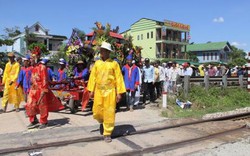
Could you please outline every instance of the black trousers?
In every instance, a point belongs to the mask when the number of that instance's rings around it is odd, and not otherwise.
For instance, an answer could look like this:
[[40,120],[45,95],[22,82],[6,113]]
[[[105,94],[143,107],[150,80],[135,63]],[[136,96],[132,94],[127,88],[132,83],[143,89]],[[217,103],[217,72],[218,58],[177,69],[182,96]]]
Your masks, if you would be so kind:
[[161,95],[161,82],[156,82],[154,83],[156,90],[157,94],[157,98],[159,98]]
[[148,92],[150,96],[150,101],[153,102],[155,101],[154,88],[154,86],[152,82],[148,83],[144,83],[144,87],[143,91],[144,89],[143,98],[143,103],[145,103],[147,98]]

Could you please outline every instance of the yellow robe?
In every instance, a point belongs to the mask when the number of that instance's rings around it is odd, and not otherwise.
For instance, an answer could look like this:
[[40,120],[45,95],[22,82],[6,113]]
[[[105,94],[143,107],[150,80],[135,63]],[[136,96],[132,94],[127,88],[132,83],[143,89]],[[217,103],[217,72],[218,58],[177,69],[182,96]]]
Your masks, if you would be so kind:
[[[2,100],[2,108],[4,108],[8,102],[9,103],[14,104],[15,108],[19,108],[20,102],[24,100],[24,96],[23,96],[21,87],[20,87],[17,89],[15,89],[16,83],[20,69],[20,65],[18,62],[14,62],[12,65],[9,61],[6,65],[3,76],[4,92]],[[12,80],[14,82],[10,85],[9,85]]]
[[116,96],[117,94],[121,94],[126,92],[125,86],[122,74],[121,73],[120,67],[117,62],[110,59],[109,59],[105,61],[100,60],[96,61],[92,69],[88,83],[88,90],[95,93],[94,94],[93,116],[99,123],[103,123],[104,131],[103,135],[111,135],[112,132],[114,128],[115,117],[116,101]]

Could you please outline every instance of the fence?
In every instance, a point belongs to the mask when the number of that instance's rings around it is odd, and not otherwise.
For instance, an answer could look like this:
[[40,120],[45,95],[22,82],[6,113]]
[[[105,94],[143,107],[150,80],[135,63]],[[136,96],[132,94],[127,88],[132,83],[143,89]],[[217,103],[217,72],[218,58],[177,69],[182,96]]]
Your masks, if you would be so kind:
[[249,84],[248,80],[250,79],[241,75],[238,77],[232,77],[222,76],[214,77],[210,77],[207,75],[203,77],[194,77],[186,76],[182,77],[183,87],[184,91],[184,95],[187,96],[188,94],[189,88],[190,90],[191,85],[200,85],[205,87],[205,89],[207,89],[211,86],[215,86],[219,87],[226,88],[229,86],[237,86],[243,88],[248,88]]

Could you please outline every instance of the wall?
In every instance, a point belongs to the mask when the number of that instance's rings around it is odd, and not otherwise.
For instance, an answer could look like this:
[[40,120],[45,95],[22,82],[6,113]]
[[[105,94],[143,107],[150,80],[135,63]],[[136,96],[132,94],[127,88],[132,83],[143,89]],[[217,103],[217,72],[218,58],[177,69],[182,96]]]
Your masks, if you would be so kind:
[[19,38],[15,40],[13,45],[11,46],[7,46],[7,52],[12,52],[13,51],[20,52],[20,45],[21,39]]
[[[134,45],[143,47],[142,52],[142,57],[147,58],[155,58],[156,56],[156,42],[155,44],[156,38],[156,22],[151,20],[143,19],[140,20],[132,25],[131,27],[131,31],[130,32],[133,37],[133,43]],[[153,32],[153,35],[151,39],[151,36],[151,32]],[[147,33],[149,33],[149,38],[147,38]],[[140,38],[143,36],[143,39]]]
[[[203,52],[199,51],[201,52],[196,52],[197,54],[197,58],[199,59],[199,63],[214,62],[220,62],[220,51],[201,51]],[[205,54],[205,61],[203,58],[203,54]],[[207,60],[207,55],[209,55],[208,59]],[[213,57],[211,57],[211,54],[213,54]],[[216,59],[216,55],[217,53],[217,57]]]

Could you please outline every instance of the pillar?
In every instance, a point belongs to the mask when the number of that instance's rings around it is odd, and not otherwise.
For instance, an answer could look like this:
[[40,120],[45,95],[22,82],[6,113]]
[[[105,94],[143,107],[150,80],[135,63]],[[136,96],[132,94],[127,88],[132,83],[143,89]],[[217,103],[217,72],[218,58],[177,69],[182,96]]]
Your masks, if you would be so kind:
[[47,50],[49,50],[49,39],[47,37],[46,41],[47,39],[47,44],[46,47],[47,45]]

